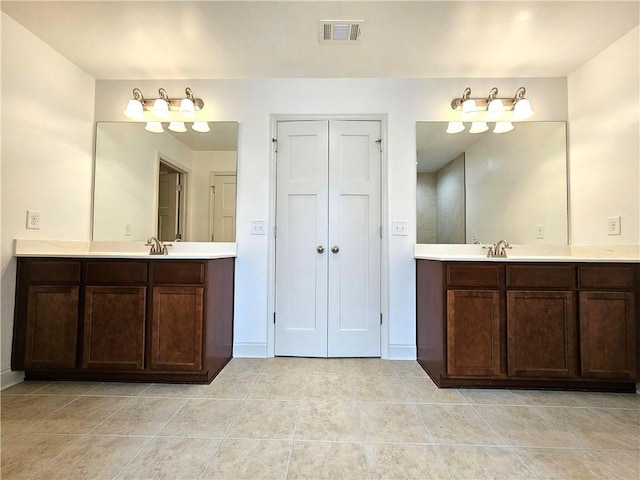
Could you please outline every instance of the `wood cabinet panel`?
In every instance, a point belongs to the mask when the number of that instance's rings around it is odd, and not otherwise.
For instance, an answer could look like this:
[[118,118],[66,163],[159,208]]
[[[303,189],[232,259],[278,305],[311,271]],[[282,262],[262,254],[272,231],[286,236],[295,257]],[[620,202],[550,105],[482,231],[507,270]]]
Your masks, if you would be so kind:
[[147,282],[147,265],[145,262],[125,261],[88,261],[86,264],[86,280],[87,284],[104,284],[108,285],[129,284],[143,284]]
[[461,263],[463,264],[449,264],[446,269],[447,275],[447,286],[452,287],[496,288],[498,288],[501,282],[503,267],[496,264]]
[[484,290],[475,291],[461,290],[448,290],[447,295],[447,371],[448,375],[500,375],[501,344],[500,325],[500,304],[498,291]]
[[29,259],[29,278],[31,283],[46,283],[50,284],[71,283],[80,283],[80,261],[76,260],[48,260]]
[[83,368],[97,369],[139,370],[144,368],[144,336],[146,293],[146,287],[118,287],[92,286],[86,288],[85,299]]
[[201,262],[178,262],[163,260],[154,262],[152,269],[152,280],[154,284],[165,284],[169,285],[190,284],[203,284],[205,281],[205,265]]
[[506,284],[507,288],[571,288],[574,283],[574,268],[569,265],[541,265],[534,264],[530,265],[507,265],[506,270]]
[[580,292],[579,300],[580,312],[580,345],[582,372],[583,376],[595,378],[636,378],[637,372],[636,329],[636,320],[634,294],[626,292]]
[[162,370],[200,370],[202,366],[203,332],[203,287],[196,287],[177,286],[179,287],[153,287],[153,307],[151,331],[151,368]]
[[508,374],[512,376],[557,377],[572,377],[575,373],[575,319],[573,309],[573,296],[571,292],[551,291],[547,292],[531,291],[507,291],[507,350]]
[[633,287],[634,279],[634,274],[633,269],[629,266],[615,266],[607,265],[606,267],[600,266],[580,266],[578,269],[578,284],[579,288],[602,288],[611,289],[615,288],[619,289],[628,290]]
[[26,329],[25,368],[72,368],[76,366],[77,340],[79,286],[40,286],[29,286],[28,295]]

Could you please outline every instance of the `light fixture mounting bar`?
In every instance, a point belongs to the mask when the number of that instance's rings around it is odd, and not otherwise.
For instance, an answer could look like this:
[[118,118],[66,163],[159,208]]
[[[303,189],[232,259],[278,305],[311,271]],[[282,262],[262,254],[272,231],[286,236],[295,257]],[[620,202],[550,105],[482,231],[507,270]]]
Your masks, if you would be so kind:
[[[183,98],[168,98],[169,110],[179,110],[181,102]],[[156,98],[146,98],[145,96],[143,107],[145,111],[152,111],[155,99]],[[205,106],[203,100],[199,98],[193,98],[193,101],[196,112],[200,110]]]
[[[476,104],[478,110],[486,111],[488,107],[488,98],[477,98],[469,97],[470,99],[475,100]],[[495,98],[503,101],[504,106],[505,110],[513,110],[515,103],[514,98],[495,97]],[[459,98],[454,98],[451,103],[451,107],[453,110],[462,111],[462,102],[467,99]]]

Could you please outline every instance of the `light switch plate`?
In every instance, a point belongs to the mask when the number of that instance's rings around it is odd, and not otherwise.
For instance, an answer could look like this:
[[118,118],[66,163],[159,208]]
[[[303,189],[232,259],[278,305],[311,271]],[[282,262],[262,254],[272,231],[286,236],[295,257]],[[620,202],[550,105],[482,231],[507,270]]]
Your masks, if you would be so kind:
[[406,221],[399,220],[395,220],[393,221],[392,222],[392,235],[401,236],[407,236],[408,234],[407,229],[408,231],[408,222]]
[[250,225],[251,231],[251,235],[266,235],[266,221],[264,220],[251,220]]

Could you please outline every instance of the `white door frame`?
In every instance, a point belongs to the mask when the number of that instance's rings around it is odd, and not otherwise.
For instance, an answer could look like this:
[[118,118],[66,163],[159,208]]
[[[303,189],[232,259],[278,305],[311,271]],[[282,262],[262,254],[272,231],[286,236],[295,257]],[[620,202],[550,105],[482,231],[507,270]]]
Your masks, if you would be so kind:
[[[380,306],[383,317],[381,329],[381,359],[389,358],[389,327],[388,323],[389,301],[389,256],[388,199],[389,195],[388,188],[387,127],[387,114],[343,114],[309,115],[287,114],[272,114],[270,119],[271,127],[270,140],[277,137],[277,123],[281,121],[347,120],[380,121],[382,144],[380,181],[381,189],[381,206],[380,219],[383,230],[383,235],[381,241],[381,264]],[[275,269],[275,246],[274,227],[276,219],[276,144],[272,142],[269,171],[268,256],[268,273],[267,291],[268,295],[267,310],[267,357],[275,357],[275,330],[274,319],[276,286]]]

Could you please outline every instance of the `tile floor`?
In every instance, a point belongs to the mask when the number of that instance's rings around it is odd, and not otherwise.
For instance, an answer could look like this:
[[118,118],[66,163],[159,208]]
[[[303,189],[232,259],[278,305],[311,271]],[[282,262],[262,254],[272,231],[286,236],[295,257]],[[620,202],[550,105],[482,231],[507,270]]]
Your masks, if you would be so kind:
[[439,391],[416,363],[373,359],[320,359],[280,358],[272,359],[236,359],[208,386],[66,382],[26,382],[1,392],[1,479],[284,479],[396,479],[633,479],[640,479],[640,395],[467,389]]

